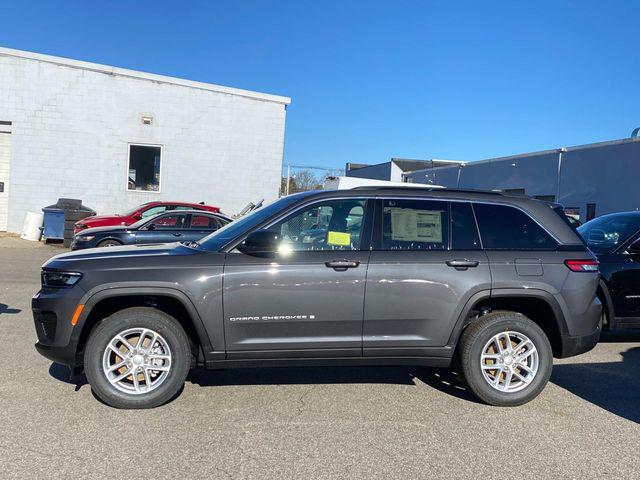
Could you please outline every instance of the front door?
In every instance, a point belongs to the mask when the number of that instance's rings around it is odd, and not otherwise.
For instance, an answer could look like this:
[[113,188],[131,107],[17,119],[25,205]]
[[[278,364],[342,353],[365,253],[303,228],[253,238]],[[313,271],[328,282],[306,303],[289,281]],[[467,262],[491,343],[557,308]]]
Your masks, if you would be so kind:
[[0,122],[0,231],[7,231],[8,215],[8,194],[10,169],[11,147],[11,143],[10,122]]
[[188,214],[184,213],[165,213],[154,218],[136,232],[136,244],[159,243],[168,243],[180,241],[184,241],[188,226],[187,219]]
[[487,256],[482,250],[471,206],[465,202],[449,202],[439,200],[390,198],[380,200],[375,217],[375,234],[367,279],[363,343],[365,356],[427,356],[433,353],[433,347],[444,347],[467,300],[478,291],[491,289],[491,278]]
[[607,254],[600,256],[602,265],[602,271],[607,270],[611,271],[609,282],[611,296],[614,307],[615,316],[619,318],[619,323],[631,322],[636,323],[640,316],[640,238],[629,243],[629,246],[613,254]]
[[268,227],[281,235],[282,243],[277,253],[264,257],[248,255],[235,250],[228,254],[225,265],[223,297],[226,347],[228,358],[243,358],[277,356],[305,357],[340,356],[360,356],[362,352],[362,334],[364,293],[369,251],[369,238],[368,205],[366,200],[349,198],[320,200],[296,210]]

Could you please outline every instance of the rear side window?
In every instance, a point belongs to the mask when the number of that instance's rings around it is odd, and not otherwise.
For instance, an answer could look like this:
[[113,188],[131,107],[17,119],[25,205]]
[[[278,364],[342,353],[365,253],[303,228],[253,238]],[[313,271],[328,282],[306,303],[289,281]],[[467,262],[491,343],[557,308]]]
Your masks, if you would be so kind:
[[200,229],[207,230],[209,229],[214,230],[219,228],[219,223],[217,218],[204,215],[192,215],[191,219],[190,228],[193,229]]
[[448,246],[448,231],[449,219],[447,202],[424,200],[414,200],[395,199],[383,201],[383,229],[382,250],[446,250]]
[[486,204],[473,204],[484,248],[488,250],[556,250],[557,242],[539,225],[530,217],[522,211],[510,206]]
[[477,250],[481,248],[478,232],[471,205],[470,203],[451,202],[452,250]]

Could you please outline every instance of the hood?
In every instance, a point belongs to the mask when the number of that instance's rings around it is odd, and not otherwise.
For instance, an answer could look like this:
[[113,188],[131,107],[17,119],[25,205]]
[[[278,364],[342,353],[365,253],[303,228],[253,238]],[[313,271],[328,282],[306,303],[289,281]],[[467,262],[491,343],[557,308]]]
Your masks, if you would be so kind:
[[123,265],[135,259],[143,258],[150,260],[152,256],[159,260],[162,257],[188,255],[200,253],[200,250],[187,247],[177,241],[176,243],[148,245],[135,245],[114,247],[94,248],[64,253],[53,257],[43,265],[43,268],[48,268],[66,270],[78,270],[82,271],[83,266],[103,261],[122,259]]
[[113,222],[118,224],[126,220],[128,218],[122,216],[118,214],[112,215],[96,215],[84,218],[78,221],[77,223],[83,223],[89,225],[93,223],[102,222]]

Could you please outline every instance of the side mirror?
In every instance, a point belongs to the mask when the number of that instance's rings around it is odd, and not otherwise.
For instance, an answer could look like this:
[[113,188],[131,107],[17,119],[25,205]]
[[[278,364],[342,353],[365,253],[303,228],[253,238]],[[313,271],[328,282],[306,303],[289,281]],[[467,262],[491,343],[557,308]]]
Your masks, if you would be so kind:
[[156,225],[154,223],[150,223],[150,224],[146,226],[146,230],[152,231],[156,229]]
[[280,245],[281,239],[280,233],[272,230],[258,230],[249,234],[246,238],[237,248],[243,253],[251,255],[275,253]]
[[138,212],[136,213],[131,217],[136,220],[136,221],[142,219],[142,214]]

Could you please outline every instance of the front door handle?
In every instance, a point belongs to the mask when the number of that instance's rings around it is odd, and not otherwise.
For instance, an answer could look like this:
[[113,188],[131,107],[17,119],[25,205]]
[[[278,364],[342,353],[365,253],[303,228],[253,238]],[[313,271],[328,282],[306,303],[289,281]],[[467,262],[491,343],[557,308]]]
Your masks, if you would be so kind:
[[359,266],[360,261],[338,260],[329,261],[325,262],[326,267],[331,268],[337,271],[344,271],[350,268],[355,268]]
[[178,237],[182,236],[182,234],[177,232],[172,234],[174,235],[172,236]]
[[465,270],[469,268],[477,267],[479,265],[479,261],[468,260],[464,259],[465,260],[456,259],[458,260],[451,260],[446,262],[447,265],[456,269],[457,270]]

